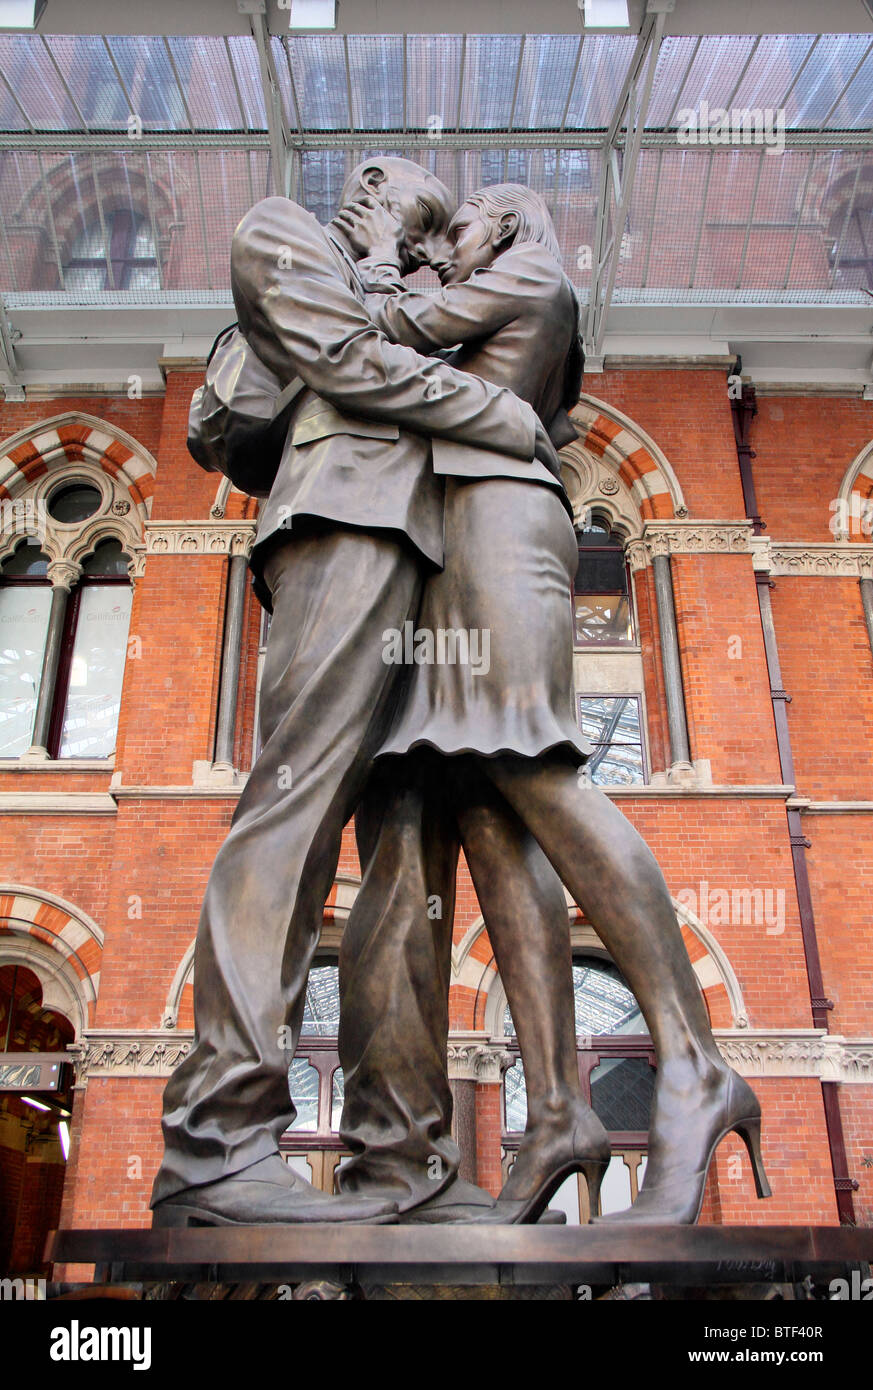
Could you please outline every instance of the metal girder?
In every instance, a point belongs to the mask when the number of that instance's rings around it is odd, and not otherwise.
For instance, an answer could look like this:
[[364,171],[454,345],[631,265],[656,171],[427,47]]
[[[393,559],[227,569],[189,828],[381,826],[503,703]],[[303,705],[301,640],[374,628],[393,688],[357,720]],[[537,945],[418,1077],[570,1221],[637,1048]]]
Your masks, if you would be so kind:
[[291,189],[291,136],[285,113],[277,74],[273,60],[269,34],[263,14],[250,14],[249,19],[257,50],[264,102],[267,118],[275,187],[278,194],[288,197]]
[[[621,88],[604,145],[592,264],[592,278],[583,335],[586,357],[596,360],[601,357],[607,315],[615,284],[623,235],[625,228],[665,21],[664,12],[647,18],[639,37],[637,47]],[[619,175],[618,152],[620,146],[623,150],[622,168]],[[623,142],[619,137],[623,126],[627,131]],[[616,211],[610,213],[614,201]]]
[[[601,130],[518,130],[460,131],[442,129],[438,147],[465,150],[490,149],[553,149],[605,151],[611,148],[622,149],[626,142],[624,128],[618,132],[610,147]],[[427,131],[379,130],[366,132],[294,131],[291,136],[292,148],[298,151],[335,149],[370,150],[377,146],[434,151],[434,136]],[[113,134],[48,132],[0,132],[0,150],[67,152],[128,149],[131,145],[125,129]],[[136,141],[136,150],[210,149],[253,150],[272,148],[269,132],[144,132]],[[785,149],[827,152],[831,150],[873,150],[873,129],[850,131],[784,131]],[[676,130],[647,130],[640,133],[640,149],[676,149],[709,154],[713,149],[732,150],[758,148],[751,143],[699,144],[678,142]]]

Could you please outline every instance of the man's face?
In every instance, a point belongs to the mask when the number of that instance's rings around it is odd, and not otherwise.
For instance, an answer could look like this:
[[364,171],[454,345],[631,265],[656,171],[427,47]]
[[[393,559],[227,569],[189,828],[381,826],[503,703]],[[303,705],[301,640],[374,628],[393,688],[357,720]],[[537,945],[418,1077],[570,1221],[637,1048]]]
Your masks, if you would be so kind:
[[465,203],[456,213],[449,226],[442,255],[432,262],[443,285],[466,282],[476,269],[489,265],[495,257],[494,229],[473,203]]
[[443,197],[435,185],[426,181],[388,180],[383,187],[380,199],[388,210],[399,222],[403,230],[403,238],[400,249],[402,274],[406,275],[418,270],[422,265],[434,263],[445,256],[445,236],[454,208],[446,205]]

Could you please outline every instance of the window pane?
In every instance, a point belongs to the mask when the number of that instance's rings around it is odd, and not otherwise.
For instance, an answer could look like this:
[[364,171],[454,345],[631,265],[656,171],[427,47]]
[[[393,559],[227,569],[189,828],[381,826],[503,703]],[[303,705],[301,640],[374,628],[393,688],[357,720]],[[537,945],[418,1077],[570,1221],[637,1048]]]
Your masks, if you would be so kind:
[[585,962],[573,965],[575,1021],[577,1037],[599,1036],[618,1034],[644,1034],[648,1031],[635,997],[624,982],[617,968],[609,962]]
[[628,597],[619,594],[587,593],[574,592],[574,606],[577,642],[588,644],[599,643],[610,645],[633,642],[633,631]]
[[303,1021],[301,1030],[302,1036],[337,1037],[339,1024],[339,990],[337,965],[314,966],[310,971],[306,992]]
[[344,1101],[344,1074],[342,1068],[338,1068],[334,1073],[332,1080],[331,1109],[330,1129],[334,1132],[339,1131]]
[[624,785],[641,784],[645,781],[639,699],[635,696],[614,697],[586,696],[579,696],[579,721],[581,730],[595,748],[585,767],[594,785]]
[[318,1131],[318,1121],[319,1077],[317,1070],[311,1066],[305,1058],[297,1057],[291,1063],[288,1070],[289,1089],[297,1111],[296,1118],[289,1127],[289,1131]]
[[59,753],[60,757],[103,758],[114,752],[132,598],[131,588],[118,585],[91,585],[82,589],[69,680],[69,685]]
[[611,1131],[648,1131],[656,1073],[645,1059],[610,1059],[601,1062],[591,1075],[591,1090],[592,1106],[606,1128]]
[[0,757],[18,757],[30,747],[47,633],[52,591],[50,586],[11,585],[0,588]]
[[506,1071],[504,1079],[505,1113],[505,1129],[509,1132],[523,1131],[527,1123],[527,1109],[526,1086],[523,1065],[520,1059]]

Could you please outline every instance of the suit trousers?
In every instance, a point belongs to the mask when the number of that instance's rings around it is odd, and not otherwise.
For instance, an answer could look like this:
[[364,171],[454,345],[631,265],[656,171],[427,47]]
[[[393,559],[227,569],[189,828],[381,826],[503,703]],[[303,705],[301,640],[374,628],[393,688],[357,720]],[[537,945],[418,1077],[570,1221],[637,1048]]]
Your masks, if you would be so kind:
[[227,839],[217,855],[206,890],[196,941],[194,990],[195,1036],[191,1050],[165,1089],[163,1123],[165,1155],[153,1189],[152,1204],[188,1187],[210,1183],[239,1171],[277,1151],[278,1141],[295,1116],[288,1085],[288,1067],[299,1037],[309,967],[318,942],[324,906],[336,872],[343,829],[360,799],[399,691],[397,666],[383,661],[384,631],[416,616],[422,584],[422,560],[405,539],[313,522],[282,538],[264,561],[264,576],[272,592],[274,613],[262,677],[260,712],[263,748],[242,793]]

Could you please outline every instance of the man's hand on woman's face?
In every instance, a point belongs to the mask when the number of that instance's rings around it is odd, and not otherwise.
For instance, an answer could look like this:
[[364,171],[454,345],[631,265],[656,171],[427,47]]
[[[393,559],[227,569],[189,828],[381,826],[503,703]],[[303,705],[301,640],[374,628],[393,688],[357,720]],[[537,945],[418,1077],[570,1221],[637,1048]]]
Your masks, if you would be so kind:
[[405,231],[400,221],[383,205],[364,195],[360,200],[344,208],[337,214],[335,221],[344,234],[356,259],[381,257],[392,263],[401,264]]

